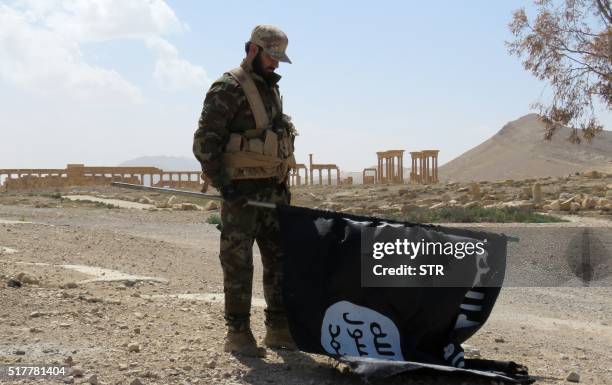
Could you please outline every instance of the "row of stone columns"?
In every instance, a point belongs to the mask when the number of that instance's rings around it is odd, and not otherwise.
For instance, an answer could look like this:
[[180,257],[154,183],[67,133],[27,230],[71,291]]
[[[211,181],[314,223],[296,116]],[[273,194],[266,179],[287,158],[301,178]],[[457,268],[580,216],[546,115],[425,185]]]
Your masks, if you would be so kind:
[[[189,186],[195,183],[201,184],[201,177],[199,172],[192,172],[186,171],[184,172],[165,172],[157,174],[153,174],[149,175],[150,179],[150,185],[163,186],[178,187]],[[152,175],[158,176],[158,181],[155,183]],[[141,184],[145,184],[144,175],[141,180]],[[183,179],[183,176],[186,176],[186,180]],[[167,178],[164,179],[165,175]],[[173,178],[176,176],[178,178]]]
[[304,170],[304,178],[305,180],[303,184],[308,185],[309,180],[307,167],[303,164],[296,164],[294,168],[291,169],[289,175],[288,182],[290,186],[298,186],[302,185],[302,176],[299,171]]
[[318,171],[318,177],[319,185],[323,185],[323,171],[327,171],[327,184],[330,185],[332,184],[332,171],[336,171],[336,184],[340,186],[340,170],[338,166],[334,164],[317,164],[313,163],[313,154],[309,154],[309,163],[310,185],[314,185],[314,171]]
[[310,171],[310,185],[313,185],[314,171],[318,171],[318,184],[323,186],[323,172],[326,171],[327,179],[327,185],[332,185],[332,172],[335,171],[336,175],[335,179],[338,186],[340,183],[340,172],[339,168],[329,167],[324,167],[314,166]]
[[412,164],[411,169],[412,169],[410,177],[411,182],[426,184],[438,182],[438,156],[439,150],[424,150],[417,152],[411,152]]
[[5,190],[12,188],[46,187],[81,186],[96,184],[101,179],[106,180],[145,184],[148,175],[148,185],[180,187],[186,186],[198,189],[202,182],[200,178],[200,172],[192,171],[165,171],[152,167],[88,167],[78,164],[68,165],[66,169],[0,169],[0,185]]
[[377,168],[378,183],[403,183],[403,156],[404,150],[388,150],[390,151],[377,152],[378,163]]

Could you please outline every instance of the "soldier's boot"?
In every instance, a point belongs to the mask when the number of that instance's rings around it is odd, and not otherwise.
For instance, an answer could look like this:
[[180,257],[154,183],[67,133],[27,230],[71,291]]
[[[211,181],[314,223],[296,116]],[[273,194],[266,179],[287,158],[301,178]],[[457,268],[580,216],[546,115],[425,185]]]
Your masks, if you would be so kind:
[[279,326],[273,325],[266,325],[266,334],[264,340],[264,345],[270,348],[280,348],[290,350],[296,350],[297,347],[293,339],[288,326],[286,325]]
[[243,328],[239,328],[229,327],[226,337],[224,347],[224,352],[232,353],[252,357],[265,357],[265,349],[261,347],[258,347],[255,339],[249,327]]

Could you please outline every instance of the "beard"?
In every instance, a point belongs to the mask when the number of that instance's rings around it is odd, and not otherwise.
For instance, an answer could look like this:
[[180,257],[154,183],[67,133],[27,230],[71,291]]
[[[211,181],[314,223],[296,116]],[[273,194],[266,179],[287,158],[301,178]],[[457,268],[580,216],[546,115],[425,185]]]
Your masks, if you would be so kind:
[[267,81],[268,81],[272,80],[274,75],[274,71],[266,71],[263,67],[261,61],[261,48],[260,50],[257,54],[252,63],[252,67],[254,72],[263,78]]

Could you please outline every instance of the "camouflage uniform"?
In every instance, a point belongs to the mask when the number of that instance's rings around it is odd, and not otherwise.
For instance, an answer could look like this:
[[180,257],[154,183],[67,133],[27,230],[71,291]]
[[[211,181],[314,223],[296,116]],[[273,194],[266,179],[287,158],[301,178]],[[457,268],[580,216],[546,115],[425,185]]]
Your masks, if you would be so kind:
[[[266,324],[270,326],[286,323],[282,294],[282,253],[280,246],[278,219],[274,210],[244,205],[244,200],[252,200],[288,204],[291,198],[285,181],[279,182],[278,178],[231,180],[222,159],[223,153],[231,133],[241,134],[255,127],[254,118],[246,97],[238,81],[226,72],[211,86],[205,98],[198,128],[194,136],[193,153],[202,165],[203,172],[213,186],[221,191],[226,200],[222,203],[221,214],[222,220],[221,231],[220,260],[223,268],[225,300],[225,317],[229,328],[237,330],[248,328],[251,302],[253,267],[252,247],[255,239],[260,249],[263,266],[263,277],[264,293],[267,305],[266,314]],[[279,75],[273,74],[271,79],[266,80],[252,71],[250,66],[244,61],[241,66],[251,75],[263,102],[268,116],[288,135],[293,135],[293,128],[288,117],[281,112],[282,107],[275,100],[273,88],[278,88]],[[226,191],[231,191],[231,197],[227,195]]]

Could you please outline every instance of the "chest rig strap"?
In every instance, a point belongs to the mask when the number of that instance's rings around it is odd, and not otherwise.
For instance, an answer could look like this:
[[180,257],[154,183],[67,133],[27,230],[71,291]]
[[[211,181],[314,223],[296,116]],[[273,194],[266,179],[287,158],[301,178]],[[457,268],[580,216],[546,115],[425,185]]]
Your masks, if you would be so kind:
[[260,133],[269,126],[270,120],[268,116],[262,99],[252,77],[241,67],[238,67],[229,71],[229,74],[237,80],[242,88],[248,102],[254,118],[257,132]]

